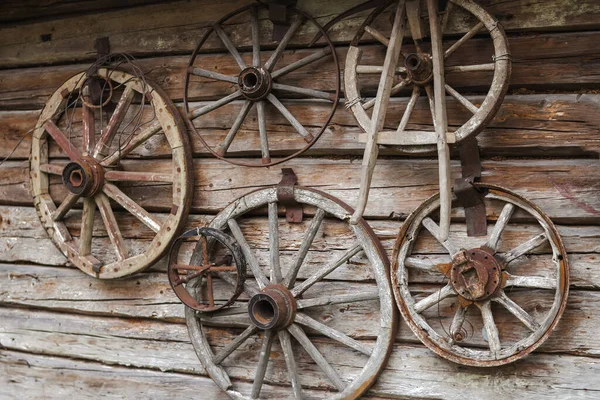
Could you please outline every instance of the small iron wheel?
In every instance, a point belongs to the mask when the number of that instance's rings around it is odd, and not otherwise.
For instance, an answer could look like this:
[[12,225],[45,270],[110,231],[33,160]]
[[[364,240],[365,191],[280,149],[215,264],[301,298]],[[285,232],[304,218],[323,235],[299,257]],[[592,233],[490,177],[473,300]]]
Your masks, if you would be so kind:
[[[178,112],[166,94],[158,87],[141,77],[113,69],[101,68],[93,77],[87,78],[85,73],[77,74],[65,82],[48,100],[39,118],[33,134],[30,161],[31,188],[36,208],[42,224],[54,242],[72,264],[88,274],[103,279],[113,279],[136,273],[154,264],[167,250],[187,217],[192,198],[192,158],[185,126]],[[143,194],[136,197],[134,185],[155,185],[156,192],[163,191],[168,199],[164,209],[168,214],[153,214],[146,210],[142,202],[147,195]],[[130,159],[145,156],[158,150],[171,159],[164,161],[162,171],[150,172],[136,168],[141,164]],[[125,226],[134,226],[140,223],[149,229],[147,233],[151,237],[142,248],[130,244],[120,230]],[[95,216],[97,209],[101,217]]]
[[[298,225],[281,222],[278,216],[277,188],[256,191],[239,198],[217,215],[210,225],[213,229],[228,230],[236,240],[244,255],[251,275],[244,284],[243,293],[231,307],[208,314],[186,308],[186,320],[192,343],[200,360],[215,383],[233,399],[276,398],[316,398],[356,399],[369,388],[383,368],[393,345],[397,318],[390,287],[386,255],[377,238],[363,219],[356,225],[348,225],[348,219],[353,210],[340,201],[316,190],[295,187],[293,198],[307,209],[314,210],[314,216]],[[229,290],[238,283],[219,273],[213,287]],[[246,214],[260,207],[268,207],[268,222]],[[342,235],[346,244],[350,239],[351,247],[329,248],[332,240],[338,244],[334,234]],[[189,263],[196,266],[203,258],[203,248],[199,243]],[[343,273],[357,282],[340,284],[334,280]],[[351,328],[348,319],[360,322],[360,329]],[[297,249],[289,244],[300,240],[298,235],[303,238]],[[193,292],[197,282],[190,282],[187,289]]]
[[[205,34],[191,56],[185,80],[184,102],[191,128],[214,156],[237,165],[254,167],[275,165],[297,156],[310,148],[324,132],[332,118],[337,107],[340,93],[339,66],[334,46],[319,24],[308,14],[295,8],[289,8],[290,26],[279,42],[266,38],[275,30],[268,16],[268,8],[260,4],[252,4],[241,8],[225,16],[210,28]],[[307,32],[321,31],[326,45],[318,45],[311,49],[284,53]],[[211,57],[200,53],[214,46],[215,41],[226,48],[232,57],[231,62],[215,65]],[[195,105],[191,101],[199,101],[207,90],[224,95],[221,99],[202,105]],[[227,33],[229,25],[245,25],[248,32],[234,37]],[[227,132],[212,128],[216,118],[221,126],[224,121],[231,120],[231,126]],[[242,161],[241,156],[258,155],[262,157],[256,161]],[[322,74],[325,78],[315,77],[315,70],[317,75]]]
[[[548,216],[532,203],[517,194],[500,187],[478,183],[475,188],[487,192],[486,203],[488,212],[497,215],[496,222],[490,227],[488,236],[481,238],[467,237],[464,224],[453,223],[450,237],[444,241],[439,240],[439,227],[432,218],[439,208],[439,196],[435,195],[426,201],[411,214],[400,230],[394,247],[391,276],[397,304],[408,325],[422,342],[440,356],[460,364],[486,367],[503,365],[518,360],[533,351],[545,341],[556,326],[565,308],[569,289],[569,269],[566,252],[558,232]],[[510,224],[511,217],[520,220],[535,221],[533,228],[537,232],[524,235],[523,224]],[[432,248],[437,246],[443,253]]]

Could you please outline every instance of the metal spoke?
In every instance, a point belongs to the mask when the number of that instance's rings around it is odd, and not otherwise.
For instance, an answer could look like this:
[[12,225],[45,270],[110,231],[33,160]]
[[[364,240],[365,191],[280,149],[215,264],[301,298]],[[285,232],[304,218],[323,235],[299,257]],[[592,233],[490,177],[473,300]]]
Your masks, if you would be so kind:
[[445,67],[445,73],[463,72],[467,72],[490,71],[494,71],[496,66],[495,63],[489,63],[485,64],[470,65],[462,66],[451,66]]
[[171,174],[151,173],[142,172],[126,171],[110,170],[106,171],[104,176],[107,181],[126,182],[131,182],[135,181],[142,182],[156,182],[173,183],[173,177]]
[[80,158],[81,154],[69,140],[65,134],[57,127],[53,121],[49,120],[44,123],[44,128],[48,133],[54,140],[58,145],[67,155],[72,161],[74,161]]
[[303,138],[306,142],[311,143],[314,139],[313,135],[307,131],[304,127],[289,111],[271,92],[267,97],[267,98],[279,111],[288,121]]
[[507,264],[537,248],[548,241],[548,239],[545,233],[543,233],[538,235],[524,243],[511,250],[503,255],[503,258],[506,264]]
[[72,193],[68,193],[66,197],[53,214],[51,218],[55,221],[58,221],[64,218],[64,217],[72,207],[76,204],[80,197],[80,196]]
[[253,55],[253,59],[252,63],[254,67],[260,67],[260,29],[258,15],[258,11],[257,7],[251,7],[251,23],[252,39]]
[[140,145],[146,141],[157,133],[161,131],[162,127],[159,121],[157,120],[143,129],[124,144],[116,151],[112,154],[104,159],[100,164],[104,166],[108,166],[116,163],[120,160],[128,155]]
[[414,304],[414,308],[417,313],[421,313],[431,307],[437,304],[443,300],[455,294],[454,290],[450,284],[449,284]]
[[297,87],[289,85],[282,84],[276,83],[272,83],[272,89],[286,92],[314,98],[322,99],[331,101],[335,100],[335,94],[317,90]]
[[430,218],[428,217],[422,221],[423,226],[433,235],[435,239],[447,249],[451,257],[454,257],[460,250],[460,248],[452,242],[449,238],[442,240],[439,226]]
[[271,74],[272,79],[276,79],[305,66],[322,58],[331,54],[331,47],[326,47],[310,55],[292,63],[286,66],[276,70]]
[[278,333],[279,340],[282,348],[288,372],[288,376],[290,380],[295,399],[298,400],[302,399],[302,392],[296,364],[292,347],[290,333],[286,330],[279,330]]
[[508,310],[512,314],[516,317],[529,329],[534,332],[538,330],[540,326],[531,315],[530,315],[524,310],[516,303],[512,300],[502,291],[500,295],[493,300],[500,304]]
[[235,60],[239,66],[241,70],[245,69],[247,66],[245,62],[242,58],[235,46],[231,41],[229,37],[226,32],[224,32],[220,25],[216,24],[212,26],[216,33]]
[[299,270],[304,262],[306,256],[322,223],[326,212],[319,208],[312,219],[311,224],[300,247],[292,268],[290,270],[285,278],[284,283],[285,287],[291,288],[294,286]]
[[127,111],[135,95],[135,91],[131,85],[126,85],[124,90],[106,127],[103,131],[93,151],[93,156],[100,159],[106,156],[108,151],[115,136],[127,113]]
[[272,330],[265,331],[263,340],[259,356],[259,361],[256,370],[254,381],[252,386],[251,397],[253,399],[258,399],[260,394],[261,389],[263,384],[267,366],[270,356],[271,348],[274,336]]
[[223,157],[229,148],[231,144],[239,130],[247,115],[250,110],[253,103],[249,100],[246,100],[243,105],[240,111],[228,133],[223,142],[216,151],[219,156]]
[[292,294],[296,297],[303,293],[316,283],[320,281],[336,269],[347,262],[349,260],[355,255],[362,251],[362,245],[358,243],[348,250],[338,259],[334,262],[324,267],[303,282],[292,289]]
[[292,324],[288,329],[288,330],[302,346],[329,379],[340,392],[344,390],[345,386],[339,375],[327,361],[306,335],[304,331],[296,324]]
[[198,107],[198,108],[190,112],[189,118],[191,120],[195,119],[212,111],[242,97],[242,91],[238,90],[219,100],[213,102],[205,106]]
[[347,346],[352,348],[370,357],[373,351],[373,346],[362,343],[346,335],[345,334],[327,326],[303,313],[298,313],[294,321],[311,328],[316,331]]
[[420,95],[421,90],[419,86],[414,85],[412,94],[397,130],[398,133],[402,134],[405,130],[411,115],[413,111],[417,101]]
[[223,74],[195,67],[188,67],[188,73],[196,76],[208,78],[213,79],[219,81],[234,83],[238,83],[237,77]]
[[369,33],[372,36],[382,44],[387,47],[388,45],[389,47],[389,40],[387,37],[377,30],[369,26],[365,26],[364,28],[365,32]]
[[86,256],[91,254],[91,248],[93,233],[93,229],[95,210],[96,205],[92,198],[84,198],[83,203],[83,207],[81,229],[80,239],[79,254],[81,256]]
[[247,262],[248,263],[260,289],[262,289],[268,285],[269,281],[261,269],[255,256],[247,242],[236,220],[234,219],[229,219],[227,222],[231,232],[241,249]]
[[261,100],[256,103],[257,109],[258,123],[260,143],[261,148],[262,160],[262,164],[267,164],[271,162],[267,133],[266,121],[265,102]]
[[444,58],[447,58],[453,53],[462,45],[467,41],[477,34],[484,26],[483,22],[479,22],[449,48],[444,52]]
[[128,252],[113,212],[111,208],[109,199],[103,192],[95,196],[95,200],[105,225],[107,232],[112,243],[115,248],[115,251],[120,262],[128,257]]
[[490,249],[496,253],[499,242],[502,233],[506,227],[513,213],[515,208],[513,204],[507,203],[503,208],[495,224],[491,234],[489,238],[484,246]]
[[463,324],[465,320],[468,306],[464,307],[458,305],[458,309],[456,311],[451,324],[450,331],[450,339],[452,343],[456,341],[456,337],[460,332],[462,328]]
[[505,287],[518,287],[525,288],[548,289],[556,289],[557,285],[557,279],[535,276],[522,276],[514,275],[504,272],[506,279]]
[[[409,82],[409,80],[404,80],[393,86],[390,92],[390,96],[392,96],[400,92]],[[364,110],[367,110],[371,108],[375,105],[376,99],[377,98],[372,98],[363,104],[362,106]]]
[[302,16],[298,15],[295,21],[291,25],[286,33],[279,43],[277,47],[265,64],[264,68],[271,72],[276,64],[279,60],[288,44],[298,29],[302,24],[304,22]]
[[113,184],[105,183],[103,190],[106,195],[115,201],[128,211],[134,216],[156,233],[160,231],[161,223],[154,217]]
[[458,101],[467,109],[472,113],[475,114],[479,111],[479,108],[476,106],[466,98],[463,96],[453,88],[447,84],[445,84],[445,88],[446,92],[456,99]]
[[491,301],[488,300],[479,306],[482,315],[485,331],[486,329],[489,347],[492,353],[497,357],[497,353],[501,350],[501,345],[500,343],[498,330],[494,321],[493,316],[491,309]]
[[283,280],[280,264],[279,243],[279,228],[277,202],[272,202],[268,204],[269,232],[270,260],[271,267],[270,276],[270,282],[273,284],[280,284]]
[[216,365],[220,364],[251,336],[257,332],[258,328],[254,325],[250,325],[245,329],[243,333],[238,336],[231,342],[226,346],[217,354],[213,357],[213,361]]
[[303,299],[297,300],[297,309],[304,309],[314,307],[341,304],[375,300],[379,300],[379,293],[375,291],[370,291],[368,292],[364,292],[339,295],[333,295],[314,298]]

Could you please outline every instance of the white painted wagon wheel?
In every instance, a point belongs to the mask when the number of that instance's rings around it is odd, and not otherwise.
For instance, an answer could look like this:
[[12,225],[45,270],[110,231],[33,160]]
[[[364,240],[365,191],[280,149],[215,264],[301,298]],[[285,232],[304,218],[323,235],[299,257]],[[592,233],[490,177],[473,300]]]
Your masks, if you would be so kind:
[[[191,121],[190,125],[205,146],[214,156],[237,165],[256,167],[276,165],[299,155],[313,146],[326,129],[336,110],[340,93],[339,67],[335,47],[321,27],[312,17],[300,10],[293,8],[288,9],[291,25],[278,43],[264,37],[272,30],[272,23],[266,17],[268,10],[263,4],[253,4],[241,8],[225,16],[207,30],[191,57],[186,75],[184,99],[186,113]],[[213,142],[207,136],[207,130],[195,127],[193,121],[231,103],[239,105],[236,117],[227,134]],[[281,139],[284,143],[300,138],[301,146],[291,154],[272,149],[273,144],[267,129],[268,107],[273,107],[295,130]],[[294,72],[312,70],[316,74],[315,65],[329,57],[333,61],[326,65],[333,78],[327,83],[326,88],[299,87],[285,82]],[[261,158],[258,162],[242,161],[230,155],[236,137],[249,135],[243,127],[245,122],[254,119],[249,115],[255,107],[258,127],[257,148],[244,147],[235,149],[234,153],[261,152]],[[325,47],[313,47],[312,53],[284,66],[280,65],[285,51],[303,34],[320,31],[325,41]],[[213,39],[225,46],[239,68],[233,75],[218,72],[221,66],[212,65],[200,55]],[[319,103],[330,105],[329,112],[323,112],[323,117],[312,116],[310,128],[299,121],[298,103],[293,109],[280,100],[290,95],[303,101],[311,100],[311,104]],[[222,90],[230,93],[220,99],[190,111],[190,97],[194,97],[193,91],[205,84],[206,80],[220,82]],[[226,32],[228,24],[240,24],[244,20],[249,28],[248,35],[239,34],[231,35]],[[201,83],[198,78],[206,78]],[[310,82],[315,86],[316,79]],[[275,161],[272,156],[278,157]]]
[[[439,227],[431,217],[439,208],[439,195],[432,196],[414,211],[401,228],[394,247],[391,276],[397,304],[407,323],[423,343],[440,356],[461,364],[486,367],[506,364],[526,356],[545,341],[556,326],[566,306],[569,284],[569,269],[566,251],[557,230],[547,215],[531,202],[507,189],[479,183],[476,188],[487,191],[488,210],[493,209],[500,212],[487,237],[480,239],[467,237],[465,228],[464,237],[454,230],[446,241],[439,240]],[[511,218],[519,220],[535,220],[538,233],[517,245],[511,244],[503,252],[499,246],[517,231],[508,229]],[[416,294],[415,285],[408,281],[412,274],[422,274],[435,278],[444,285],[438,291]],[[418,249],[427,235],[445,249],[446,255],[436,259],[422,253]],[[531,265],[530,254],[544,245],[549,245],[552,254],[541,254],[543,268],[536,268],[533,275],[522,270]],[[468,331],[475,325],[466,326],[468,312],[482,323],[481,342],[467,340]],[[550,306],[546,313],[533,307],[531,311],[527,311],[515,301],[516,296],[521,303],[531,298],[539,301],[545,295]],[[506,330],[500,334],[494,318],[503,313],[502,320],[512,319],[515,325],[510,331]],[[439,310],[448,311],[449,329],[444,329]],[[502,335],[510,336],[510,343],[504,342]]]
[[[100,68],[95,77],[111,88],[112,98],[93,104],[85,73],[77,74],[65,82],[48,100],[39,118],[33,136],[30,160],[31,187],[35,205],[43,225],[54,242],[73,264],[86,273],[104,279],[118,278],[138,272],[152,265],[164,254],[187,217],[192,198],[192,159],[185,126],[177,110],[164,92],[149,81],[122,71]],[[164,208],[171,211],[166,215],[151,214],[119,188],[135,182],[142,184],[156,182],[167,187],[171,197]],[[128,169],[128,158],[143,145],[145,152],[152,151],[153,141],[168,149],[171,163],[165,173],[142,172]],[[119,214],[115,214],[114,209],[124,209],[149,228],[153,236],[144,249],[132,250],[121,232]],[[101,255],[103,245],[92,246],[100,235],[102,221],[116,256]],[[135,125],[128,111],[140,99],[140,107],[145,104],[151,119],[145,118]],[[82,221],[70,229],[66,221],[74,216]],[[114,111],[110,115],[102,106],[113,100]],[[59,155],[51,155],[51,143],[61,150]],[[81,200],[84,210],[77,215],[76,205]],[[81,133],[71,131],[80,121],[82,126]],[[61,203],[56,192],[67,192]],[[96,207],[102,217],[95,223]],[[126,139],[122,140],[125,129],[129,129]],[[76,115],[81,115],[81,121],[74,120]],[[143,110],[133,116],[142,115]]]
[[[390,287],[386,254],[377,238],[364,220],[351,226],[347,222],[352,209],[340,201],[317,190],[295,187],[294,199],[305,207],[317,208],[315,214],[307,225],[303,240],[296,254],[286,263],[282,261],[279,247],[281,231],[277,211],[277,188],[259,190],[239,198],[217,215],[209,226],[223,230],[229,230],[240,246],[253,277],[247,279],[244,288],[245,302],[239,302],[232,307],[208,315],[186,308],[186,319],[192,342],[200,360],[215,383],[231,397],[238,399],[269,398],[269,384],[287,386],[290,398],[300,399],[309,388],[302,384],[303,379],[321,379],[320,388],[329,387],[336,393],[322,392],[322,397],[340,399],[357,398],[369,388],[383,368],[393,344],[397,318]],[[346,316],[358,307],[366,307],[373,319],[368,341],[353,337],[332,326],[322,314],[331,305],[344,308]],[[352,238],[349,247],[336,253],[323,265],[309,266],[312,255],[307,255],[316,237],[320,237],[327,225],[341,223],[335,219],[343,221],[343,228]],[[366,256],[366,262],[371,265],[369,282],[363,291],[337,292],[323,289],[336,282],[327,282],[329,274],[340,273],[351,260]],[[251,247],[239,224],[253,209],[268,206],[268,261],[261,263],[256,248]],[[342,365],[358,364],[353,374],[333,366],[315,345],[321,346],[324,341],[335,345],[336,353],[350,357]],[[246,390],[230,378],[235,378],[237,364],[248,366],[251,357],[243,352],[259,354],[250,388]],[[239,327],[232,340],[222,347],[210,341],[216,336],[224,338],[223,327]],[[308,378],[298,369],[302,348],[305,352],[303,365],[310,364],[313,369]],[[199,244],[190,263],[195,265],[201,262],[203,249]],[[235,285],[234,281],[224,275],[222,285]],[[282,351],[275,350],[277,336]],[[216,333],[211,333],[211,326],[219,326]]]
[[[499,22],[482,7],[472,0],[449,0],[446,12],[441,14],[439,20],[442,35],[451,13],[460,8],[475,18],[474,26],[458,40],[445,40],[442,36],[433,46],[424,38],[430,34],[429,20],[424,22],[419,0],[405,0],[405,12],[401,14],[401,19],[406,17],[412,38],[413,46],[401,45],[398,57],[393,60],[393,73],[395,83],[390,89],[388,96],[406,96],[406,105],[401,115],[386,115],[400,121],[393,129],[385,128],[378,134],[378,144],[400,145],[399,151],[415,155],[436,152],[436,138],[435,129],[425,130],[408,130],[411,116],[420,97],[428,98],[433,122],[434,118],[434,85],[439,82],[442,98],[450,96],[457,100],[472,116],[461,125],[447,130],[447,143],[455,143],[480,133],[493,118],[502,102],[508,87],[512,63],[506,36]],[[383,18],[386,7],[379,7],[368,16],[351,43],[346,59],[345,70],[345,90],[347,105],[363,130],[368,133],[372,121],[368,111],[374,108],[376,98],[367,100],[361,90],[361,76],[381,76],[384,66],[366,65],[362,61],[363,51],[360,45],[361,41],[374,38],[390,51],[395,50],[388,47],[390,39],[373,27],[379,17]],[[457,74],[477,73],[482,71],[493,71],[493,78],[485,99],[478,105],[474,104],[455,89],[447,84],[445,76],[450,73]],[[459,47],[475,36],[484,33],[493,41],[493,50],[488,63],[472,65],[456,65],[444,66],[447,61],[453,62],[453,56]],[[439,74],[435,69],[435,58],[439,53],[439,60]],[[382,109],[387,109],[388,98],[382,100],[385,104]],[[406,25],[404,22],[397,25],[404,31]],[[397,0],[393,5],[394,9],[399,5]],[[400,34],[399,38],[400,44],[404,35]],[[443,95],[444,88],[448,96]]]

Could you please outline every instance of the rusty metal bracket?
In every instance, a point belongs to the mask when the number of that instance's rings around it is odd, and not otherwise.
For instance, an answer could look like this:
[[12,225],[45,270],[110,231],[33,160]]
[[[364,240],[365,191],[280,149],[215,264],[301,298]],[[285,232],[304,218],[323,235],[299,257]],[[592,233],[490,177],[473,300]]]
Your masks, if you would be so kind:
[[282,168],[282,178],[280,182],[277,186],[277,199],[286,209],[286,221],[292,223],[300,223],[303,219],[303,210],[302,205],[297,202],[294,198],[294,186],[298,183],[298,178],[291,168]]
[[297,0],[276,0],[268,3],[269,13],[269,18],[273,24],[273,28],[272,39],[275,41],[281,41],[288,30],[290,26],[288,19],[288,9],[291,7],[295,7],[297,3]]
[[94,49],[96,50],[97,54],[97,58],[99,59],[106,56],[111,53],[110,52],[110,45],[109,38],[107,37],[97,38],[94,45]]
[[487,220],[486,209],[484,201],[485,193],[476,189],[473,183],[479,182],[482,170],[478,146],[476,138],[470,138],[462,142],[459,148],[459,153],[461,162],[462,178],[455,179],[454,186],[454,193],[457,198],[457,203],[464,208],[467,227],[467,233],[469,237],[487,235]]

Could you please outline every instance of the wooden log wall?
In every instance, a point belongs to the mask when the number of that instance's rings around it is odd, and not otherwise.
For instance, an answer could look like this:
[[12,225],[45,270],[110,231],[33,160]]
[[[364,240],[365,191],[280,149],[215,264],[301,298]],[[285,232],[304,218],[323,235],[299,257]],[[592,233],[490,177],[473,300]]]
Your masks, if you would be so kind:
[[[70,76],[84,69],[94,58],[94,40],[109,36],[112,51],[130,53],[179,106],[182,98],[184,73],[189,55],[208,25],[250,0],[112,1],[23,1],[0,3],[0,158],[9,157],[0,169],[0,398],[52,398],[105,396],[119,398],[226,398],[204,371],[189,341],[181,304],[170,289],[165,272],[165,260],[138,276],[116,281],[98,281],[69,266],[41,226],[32,203],[28,176],[29,136],[11,153],[25,132],[33,127],[47,97]],[[600,342],[597,333],[600,328],[600,66],[600,3],[596,0],[479,0],[505,27],[515,62],[509,92],[493,123],[478,137],[483,156],[484,182],[507,186],[538,204],[555,221],[567,247],[571,267],[571,291],[565,315],[550,339],[531,356],[508,366],[491,369],[466,368],[441,359],[419,343],[408,327],[402,322],[389,364],[367,396],[373,398],[490,398],[496,394],[509,398],[597,398],[600,387]],[[365,214],[389,255],[397,232],[405,216],[437,190],[437,160],[397,156],[392,148],[384,148],[374,175],[369,205]],[[351,204],[356,204],[363,147],[356,139],[361,132],[351,115],[341,106],[319,142],[306,154],[285,164],[295,170],[301,185],[318,188]],[[187,227],[207,224],[226,204],[251,190],[278,183],[281,168],[253,169],[239,167],[211,158],[196,136],[190,135],[194,155],[195,195]],[[299,4],[323,24],[360,0],[299,0]],[[210,137],[222,137],[236,116],[225,107],[196,123]],[[357,15],[334,27],[331,34],[343,67],[347,46],[364,15]],[[167,193],[156,186],[131,189],[143,206],[157,213],[168,212]],[[148,242],[150,232],[126,212],[119,215],[123,235],[134,248]],[[268,236],[259,226],[267,217],[258,215],[243,228],[250,239],[268,257]],[[300,224],[282,235],[281,249],[292,260],[306,226]],[[234,67],[233,61],[215,42],[209,54],[200,55],[226,71]],[[322,250],[344,248],[348,239],[333,228],[318,244]],[[355,271],[335,278],[348,290],[358,290],[370,275]],[[165,161],[140,153],[141,160],[132,162],[131,169],[161,171]],[[460,49],[465,64],[475,63],[482,45],[475,39]],[[479,96],[483,80],[450,78],[454,85]],[[517,244],[531,236],[531,226],[525,223],[509,232],[507,242]],[[274,115],[268,128],[272,137],[292,129],[285,119]],[[308,36],[284,56],[290,62],[305,55]],[[295,76],[298,85],[316,78],[325,81],[333,77],[312,71]],[[208,84],[197,100],[205,103],[223,94]],[[257,156],[244,150],[258,144],[245,142],[231,149],[239,157]],[[105,231],[97,225],[101,239],[93,244],[98,251],[110,244]],[[237,371],[240,382],[253,377],[253,366]],[[282,154],[297,142],[280,143],[274,154]],[[381,64],[382,56],[366,48],[365,56]],[[350,371],[352,367],[333,357],[333,366]],[[434,254],[440,250],[432,241],[423,250]],[[65,194],[56,184],[52,194],[61,199]],[[466,30],[458,22],[450,27],[458,32]],[[514,327],[508,324],[500,327],[502,335]],[[365,321],[357,319],[353,328],[360,329]],[[452,168],[458,176],[459,168],[455,156]],[[311,112],[317,115],[323,112],[316,104]],[[327,261],[328,251],[314,259]]]

